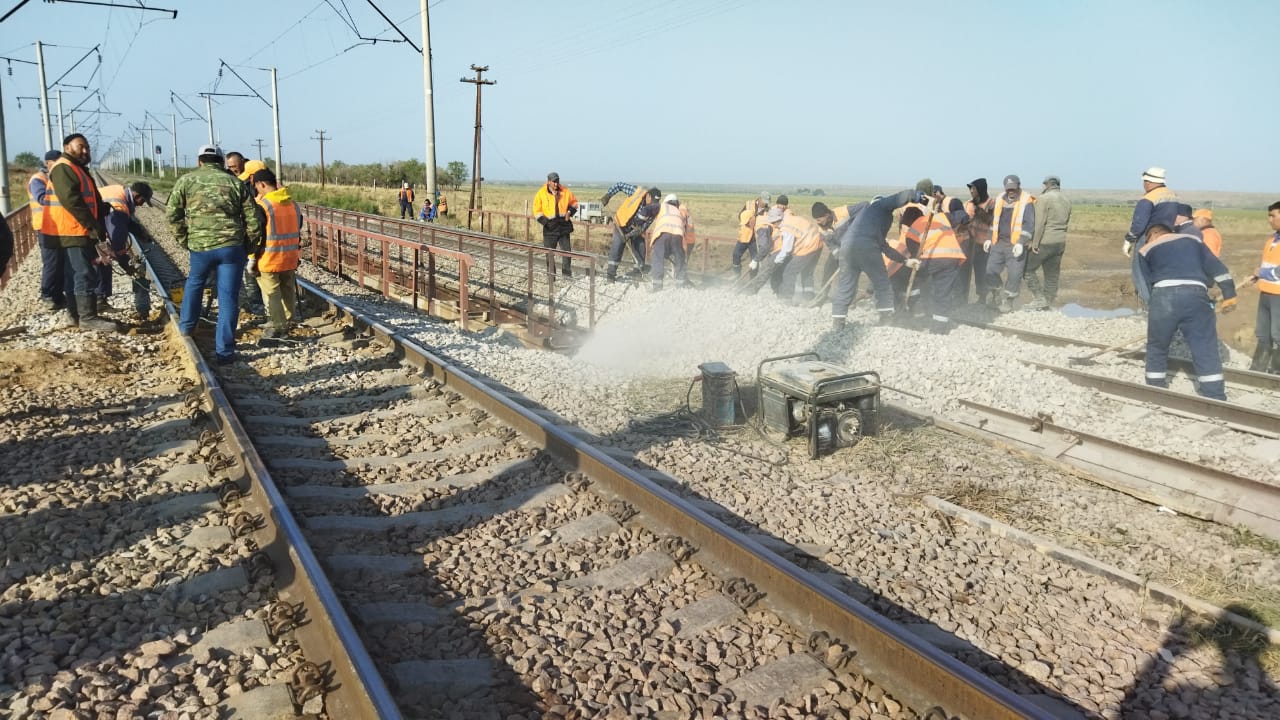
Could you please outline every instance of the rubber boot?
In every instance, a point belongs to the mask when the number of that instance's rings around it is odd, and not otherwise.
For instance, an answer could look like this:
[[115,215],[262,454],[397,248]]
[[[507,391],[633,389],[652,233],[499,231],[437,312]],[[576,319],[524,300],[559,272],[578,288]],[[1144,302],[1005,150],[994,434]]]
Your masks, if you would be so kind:
[[98,316],[94,295],[76,295],[75,299],[79,317],[78,324],[81,330],[101,332],[114,332],[118,329],[114,323]]
[[833,331],[841,331],[845,329],[848,320],[844,317],[833,317],[832,319],[833,323],[832,328]]
[[1269,366],[1271,363],[1272,349],[1259,344],[1254,351],[1249,368],[1250,371],[1265,372],[1269,372]]
[[1007,313],[1013,311],[1012,298],[1004,294],[997,308],[1000,313]]
[[1280,351],[1272,350],[1270,356],[1270,366],[1267,372],[1277,375],[1280,375]]

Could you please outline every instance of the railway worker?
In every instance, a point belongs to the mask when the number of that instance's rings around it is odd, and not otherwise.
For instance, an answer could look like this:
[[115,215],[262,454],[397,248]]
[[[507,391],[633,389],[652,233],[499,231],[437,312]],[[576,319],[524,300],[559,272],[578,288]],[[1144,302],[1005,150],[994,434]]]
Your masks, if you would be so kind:
[[1173,230],[1176,233],[1190,234],[1203,242],[1203,235],[1199,228],[1194,224],[1194,212],[1190,204],[1178,203]]
[[83,134],[74,133],[64,138],[62,154],[49,171],[49,182],[44,200],[41,232],[60,247],[65,256],[65,266],[71,277],[74,302],[67,303],[73,319],[83,330],[112,332],[117,328],[114,323],[99,317],[93,292],[98,282],[98,245],[107,240],[105,217],[111,208],[103,201],[87,168],[91,158],[90,145]]
[[[572,252],[571,236],[573,225],[571,218],[577,211],[578,207],[576,198],[572,191],[560,183],[560,177],[557,172],[550,172],[544,185],[540,187],[534,197],[533,209],[535,219],[543,228],[543,247],[550,249],[558,248],[566,252]],[[562,269],[565,277],[572,277],[570,256],[562,256]],[[554,257],[548,253],[548,275],[555,275]]]
[[0,214],[0,278],[9,270],[8,266],[14,254],[14,237],[12,231],[8,225],[7,220]]
[[754,276],[759,266],[759,250],[755,242],[755,231],[758,218],[767,213],[771,200],[770,192],[764,191],[757,197],[747,201],[739,212],[737,242],[733,249],[731,257],[733,275],[736,279],[741,276],[741,261],[744,254],[749,256],[748,272]]
[[414,203],[415,197],[414,192],[407,181],[403,182],[398,194],[398,200],[400,211],[400,219],[404,219],[408,217],[411,221],[414,217]]
[[246,160],[242,153],[235,151],[225,152],[224,160],[225,168],[227,172],[238,177],[243,181],[245,179],[240,177],[244,173]]
[[69,283],[65,263],[65,256],[56,244],[46,239],[42,233],[43,214],[49,179],[47,174],[62,154],[56,150],[49,150],[44,157],[44,170],[39,170],[30,177],[28,184],[30,215],[33,229],[39,234],[42,268],[40,290],[40,301],[47,310],[54,311],[66,307],[66,298]]
[[665,258],[670,257],[673,262],[676,282],[683,287],[689,286],[686,268],[686,246],[691,246],[694,241],[694,232],[693,223],[686,208],[680,207],[677,195],[669,194],[664,197],[657,214],[649,228],[651,248],[651,292],[660,291],[663,287],[663,279],[665,272]]
[[648,269],[645,263],[645,232],[657,214],[662,194],[658,188],[647,188],[620,182],[610,188],[602,198],[603,206],[615,193],[624,192],[629,195],[614,214],[612,238],[607,257],[607,279],[611,282],[617,281],[617,270],[626,248],[630,248],[636,266],[631,274],[639,275]]
[[1176,226],[1177,206],[1178,201],[1175,194],[1165,185],[1166,173],[1165,168],[1149,167],[1141,176],[1144,194],[1135,206],[1130,227],[1124,238],[1123,251],[1126,256],[1131,258],[1131,274],[1136,293],[1145,308],[1148,301],[1148,290],[1150,283],[1140,276],[1140,265],[1133,251],[1145,236],[1147,230],[1151,225],[1160,224],[1172,229]]
[[864,201],[856,204],[838,205],[834,208],[829,207],[819,200],[811,206],[811,216],[821,229],[823,242],[829,252],[822,270],[821,282],[825,287],[838,268],[838,239],[847,225],[868,203]]
[[[133,265],[128,252],[128,238],[131,233],[137,236],[140,242],[153,242],[149,232],[134,218],[137,205],[150,205],[153,195],[152,187],[144,182],[136,182],[129,186],[119,185],[104,186],[100,191],[102,198],[111,208],[105,222],[110,246],[115,260],[130,278],[138,270]],[[131,283],[133,291],[134,308],[137,322],[143,322],[149,317],[151,308],[149,286],[144,282],[134,279]],[[112,294],[113,278],[113,266],[103,264],[99,269],[99,282],[96,288],[100,309],[110,308],[107,298]]]
[[[1019,294],[1026,263],[1026,250],[1030,243],[1035,223],[1034,198],[1020,187],[1020,179],[1015,175],[1007,175],[1003,181],[1004,192],[997,198],[993,214],[994,222],[990,234],[983,245],[983,250],[988,253],[987,264],[987,286],[991,296],[989,304],[1002,312],[1011,312],[1013,301]],[[1005,275],[1002,289],[1001,275],[1003,271]]]
[[781,281],[781,267],[775,263],[776,254],[780,246],[776,237],[779,228],[786,214],[786,210],[774,205],[756,218],[754,225],[754,239],[752,243],[756,249],[756,270],[749,271],[749,280],[739,289],[740,294],[756,294],[767,282],[776,291]]
[[960,278],[959,302],[968,303],[971,280],[979,303],[984,302],[987,296],[987,277],[986,272],[988,253],[983,247],[986,239],[990,234],[994,218],[995,200],[988,195],[988,184],[986,178],[978,178],[967,184],[971,199],[965,205],[966,212],[970,219],[967,225],[957,228],[962,247],[970,261]]
[[878,322],[883,324],[891,320],[894,312],[894,299],[892,287],[882,259],[882,255],[914,269],[919,267],[920,261],[914,258],[908,259],[887,243],[886,235],[893,222],[894,211],[910,202],[918,202],[933,192],[933,182],[925,179],[918,182],[914,189],[905,189],[893,195],[875,198],[848,224],[839,239],[839,259],[840,273],[832,301],[831,314],[835,331],[843,329],[846,324],[848,311],[856,296],[860,275],[865,273],[871,282],[874,290]]
[[[775,264],[781,266],[781,273],[774,290],[777,297],[785,302],[806,303],[814,298],[814,273],[823,250],[822,230],[816,222],[788,209],[783,213],[783,217],[774,234]],[[797,283],[800,289],[796,293]]]
[[448,216],[448,208],[447,199],[445,196],[441,195],[437,204],[436,211],[438,217],[442,218]]
[[1214,307],[1208,296],[1208,285],[1217,284],[1223,293],[1222,312],[1231,312],[1236,304],[1236,289],[1229,271],[1196,237],[1183,233],[1174,233],[1169,226],[1157,223],[1148,228],[1145,243],[1140,246],[1138,254],[1142,275],[1150,283],[1146,355],[1146,384],[1166,389],[1168,351],[1175,334],[1180,330],[1191,352],[1196,378],[1197,393],[1208,398],[1226,401],[1224,379],[1219,351]]
[[1255,328],[1257,343],[1250,367],[1251,370],[1280,374],[1280,202],[1275,202],[1268,207],[1268,220],[1274,235],[1264,244],[1260,265],[1254,276],[1260,293]]
[[1213,210],[1208,208],[1201,208],[1193,211],[1192,216],[1194,226],[1200,231],[1204,243],[1216,257],[1220,258],[1223,240],[1221,234],[1213,224]]
[[216,277],[219,310],[215,340],[216,360],[223,364],[235,361],[235,334],[238,317],[238,304],[243,276],[247,263],[247,249],[264,244],[263,224],[252,196],[237,178],[224,171],[222,152],[214,146],[203,145],[197,149],[198,168],[177,180],[170,195],[167,207],[167,217],[178,243],[190,251],[190,269],[185,286],[179,325],[182,334],[191,335],[199,318],[203,287],[211,275]]
[[419,214],[418,219],[424,222],[433,222],[436,216],[436,212],[433,206],[430,198],[424,199],[424,204]]
[[[1042,194],[1036,199],[1034,219],[1034,230],[1025,269],[1026,283],[1033,296],[1032,302],[1027,305],[1029,309],[1048,310],[1055,301],[1059,286],[1061,265],[1067,239],[1067,231],[1072,210],[1070,200],[1061,191],[1059,176],[1050,175],[1044,178]],[[1037,271],[1043,274],[1043,279],[1037,275]]]
[[905,238],[913,241],[918,249],[913,255],[922,262],[917,272],[917,281],[910,291],[913,295],[918,287],[922,287],[927,298],[927,305],[930,316],[930,331],[936,334],[947,334],[951,329],[950,310],[955,301],[956,287],[966,257],[953,228],[953,219],[967,218],[962,205],[958,208],[949,203],[941,204],[942,198],[934,198],[943,207],[954,207],[951,211],[935,210],[912,204],[903,211],[902,222],[906,231]]
[[297,317],[296,271],[300,260],[300,233],[303,217],[299,205],[292,200],[288,188],[280,186],[275,175],[271,170],[264,168],[255,173],[251,179],[255,189],[257,204],[262,210],[264,222],[264,243],[256,248],[249,262],[250,272],[256,276],[256,281],[264,297],[269,324],[261,336],[269,340],[285,336]]

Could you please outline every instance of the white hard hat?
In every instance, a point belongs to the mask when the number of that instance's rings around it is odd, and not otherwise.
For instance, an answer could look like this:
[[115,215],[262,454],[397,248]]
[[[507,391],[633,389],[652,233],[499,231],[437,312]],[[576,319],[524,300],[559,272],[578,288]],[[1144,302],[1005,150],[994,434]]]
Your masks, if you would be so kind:
[[678,204],[678,199],[677,195],[673,193],[669,193],[664,197],[663,202],[667,204]]

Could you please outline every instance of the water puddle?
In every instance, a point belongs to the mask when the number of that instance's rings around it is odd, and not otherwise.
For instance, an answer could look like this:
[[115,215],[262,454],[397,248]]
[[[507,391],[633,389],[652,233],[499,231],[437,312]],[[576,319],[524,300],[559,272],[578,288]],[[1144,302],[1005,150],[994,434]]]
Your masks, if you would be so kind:
[[1059,309],[1064,316],[1075,318],[1088,318],[1103,319],[1125,317],[1133,315],[1137,312],[1131,308],[1116,308],[1107,310],[1085,307],[1075,303],[1068,303]]

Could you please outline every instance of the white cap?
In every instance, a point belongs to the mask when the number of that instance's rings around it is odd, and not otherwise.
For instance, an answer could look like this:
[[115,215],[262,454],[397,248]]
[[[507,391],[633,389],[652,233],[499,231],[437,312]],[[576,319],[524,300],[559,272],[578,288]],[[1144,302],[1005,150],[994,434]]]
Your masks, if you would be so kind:
[[1142,181],[1158,184],[1165,184],[1166,170],[1160,167],[1149,167],[1142,175]]
[[768,211],[766,218],[766,222],[771,223],[781,222],[784,217],[785,212],[781,207],[775,206]]
[[197,157],[216,157],[220,160],[223,159],[223,153],[219,147],[212,145],[201,145],[197,152]]
[[678,199],[677,195],[673,193],[669,193],[664,197],[663,202],[666,204],[674,204],[678,203]]

